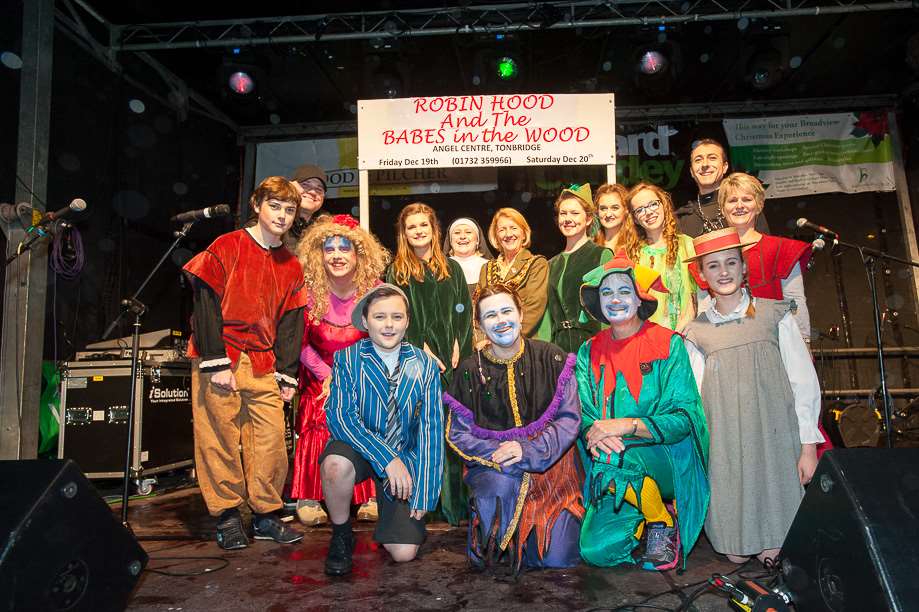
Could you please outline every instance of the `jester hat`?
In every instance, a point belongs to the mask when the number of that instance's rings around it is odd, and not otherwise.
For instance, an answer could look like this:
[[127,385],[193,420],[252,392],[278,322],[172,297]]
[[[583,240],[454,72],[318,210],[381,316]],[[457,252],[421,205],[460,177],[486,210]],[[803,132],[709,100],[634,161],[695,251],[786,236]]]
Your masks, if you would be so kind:
[[657,299],[649,292],[653,290],[664,293],[668,292],[661,280],[659,273],[651,268],[636,263],[629,259],[624,250],[620,250],[610,261],[592,270],[583,276],[583,283],[580,288],[580,298],[583,309],[590,317],[602,323],[607,323],[609,319],[603,314],[600,302],[599,289],[604,279],[611,274],[620,273],[630,277],[641,301],[637,314],[640,319],[646,320],[653,315],[658,305]]

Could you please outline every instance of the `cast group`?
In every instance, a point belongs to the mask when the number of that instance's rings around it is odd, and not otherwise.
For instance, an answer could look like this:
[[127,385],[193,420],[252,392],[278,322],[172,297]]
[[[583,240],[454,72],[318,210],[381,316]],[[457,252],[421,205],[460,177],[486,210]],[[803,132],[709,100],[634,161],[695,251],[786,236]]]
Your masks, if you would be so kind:
[[[326,175],[317,166],[302,166],[289,178],[271,176],[259,184],[249,202],[257,217],[244,228],[222,235],[184,267],[194,289],[192,390],[197,476],[209,512],[217,518],[217,542],[226,550],[246,547],[251,537],[293,544],[304,535],[282,520],[284,497],[296,501],[297,515],[305,525],[332,524],[325,573],[341,576],[352,571],[353,520],[376,520],[374,538],[397,563],[415,559],[432,515],[453,525],[468,522],[467,555],[473,568],[517,576],[523,569],[632,564],[657,572],[682,566],[704,528],[713,549],[739,564],[756,555],[765,565],[774,561],[818,462],[820,388],[805,339],[810,335],[802,278],[812,245],[769,234],[762,212],[766,195],[756,177],[731,173],[721,144],[703,139],[691,150],[691,172],[699,188],[699,197],[675,210],[669,194],[655,185],[573,185],[561,190],[553,209],[566,248],[549,260],[528,250],[533,238],[525,216],[513,208],[498,209],[486,232],[471,218],[457,218],[443,234],[434,210],[422,202],[406,205],[398,216],[394,257],[351,216],[319,214],[326,190]],[[289,480],[283,405],[297,392],[296,446]],[[247,503],[252,512],[252,531],[245,530],[239,509]]]

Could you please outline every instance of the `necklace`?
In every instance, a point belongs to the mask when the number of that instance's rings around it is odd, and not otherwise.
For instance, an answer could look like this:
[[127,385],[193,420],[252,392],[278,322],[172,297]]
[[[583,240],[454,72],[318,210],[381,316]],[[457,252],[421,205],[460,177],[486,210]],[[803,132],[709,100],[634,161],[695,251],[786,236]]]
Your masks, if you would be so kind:
[[697,205],[697,212],[702,221],[703,233],[707,233],[718,230],[723,229],[725,226],[726,221],[719,209],[718,213],[714,219],[707,218],[703,211],[699,196],[698,195],[695,202]]

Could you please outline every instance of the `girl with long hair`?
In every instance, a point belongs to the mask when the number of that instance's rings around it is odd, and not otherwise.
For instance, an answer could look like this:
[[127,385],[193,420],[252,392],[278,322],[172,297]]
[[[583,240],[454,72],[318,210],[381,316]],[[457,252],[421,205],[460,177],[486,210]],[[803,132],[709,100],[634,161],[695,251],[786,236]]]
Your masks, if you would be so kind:
[[[412,203],[403,208],[396,223],[397,245],[395,258],[386,275],[387,281],[401,288],[409,298],[410,320],[404,341],[422,349],[434,359],[440,370],[443,386],[448,385],[459,362],[472,352],[472,316],[471,299],[463,271],[459,263],[445,256],[441,245],[442,237],[439,223],[433,209],[424,203]],[[463,488],[460,461],[453,459],[444,462],[445,471],[441,499],[441,512],[450,524],[457,525],[466,515],[466,497]]]
[[654,295],[660,305],[650,320],[679,333],[695,316],[694,295],[697,289],[696,283],[685,261],[694,255],[691,237],[678,233],[671,197],[666,191],[655,185],[642,182],[633,187],[627,197],[627,203],[634,222],[634,232],[629,232],[625,239],[625,249],[630,259],[659,273],[667,292]]
[[594,235],[594,242],[609,249],[614,253],[624,246],[623,242],[630,229],[634,232],[632,220],[627,204],[628,189],[619,183],[601,185],[594,194],[594,203],[601,230]]

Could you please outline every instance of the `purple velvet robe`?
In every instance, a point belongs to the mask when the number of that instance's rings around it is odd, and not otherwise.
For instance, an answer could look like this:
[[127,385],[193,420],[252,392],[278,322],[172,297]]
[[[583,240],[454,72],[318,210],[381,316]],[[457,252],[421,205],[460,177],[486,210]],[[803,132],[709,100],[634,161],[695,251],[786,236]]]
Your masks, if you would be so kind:
[[[467,552],[473,567],[486,568],[505,559],[516,573],[524,567],[572,567],[580,562],[578,540],[581,521],[584,513],[581,490],[583,475],[574,446],[580,423],[580,409],[576,381],[573,375],[574,357],[547,343],[525,339],[525,351],[511,362],[498,363],[473,356],[461,364],[451,386],[453,394],[445,393],[445,402],[449,409],[446,432],[448,445],[465,461],[465,481],[470,489],[470,518]],[[485,428],[477,422],[476,414],[483,415],[482,403],[487,403],[493,419],[496,406],[503,406],[517,426],[501,430]],[[523,449],[523,459],[514,465],[503,467],[491,461],[491,457],[502,441],[517,440]],[[510,388],[516,392],[516,402],[510,402]],[[508,385],[509,376],[514,376],[513,384]]]

